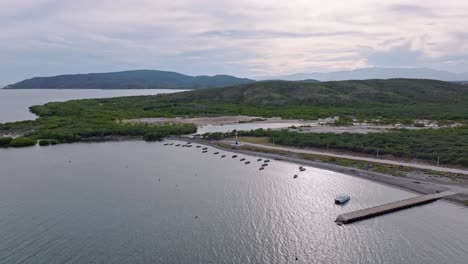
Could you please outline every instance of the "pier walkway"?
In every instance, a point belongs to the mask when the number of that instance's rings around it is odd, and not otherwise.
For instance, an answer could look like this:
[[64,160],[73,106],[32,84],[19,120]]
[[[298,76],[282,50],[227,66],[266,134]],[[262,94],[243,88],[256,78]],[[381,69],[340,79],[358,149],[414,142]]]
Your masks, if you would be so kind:
[[335,221],[340,225],[358,221],[381,215],[400,210],[428,203],[439,199],[448,196],[454,195],[456,193],[449,191],[439,193],[420,196],[403,200],[369,208],[347,213],[339,215]]

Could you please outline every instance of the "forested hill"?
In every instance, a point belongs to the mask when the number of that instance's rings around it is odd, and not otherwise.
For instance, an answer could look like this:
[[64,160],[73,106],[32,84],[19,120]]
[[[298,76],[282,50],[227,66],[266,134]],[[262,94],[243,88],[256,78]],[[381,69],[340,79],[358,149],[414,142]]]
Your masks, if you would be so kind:
[[230,103],[242,103],[256,105],[307,105],[338,106],[368,104],[394,104],[398,105],[433,104],[439,105],[456,104],[463,104],[468,108],[468,87],[459,84],[433,80],[403,79],[389,79],[387,80],[372,80],[338,81],[317,83],[282,81],[266,81],[218,89],[208,89],[164,95],[168,100],[183,101],[187,100],[194,101],[214,101]]
[[136,70],[134,71],[129,71],[106,73],[96,73],[84,74],[64,75],[49,77],[36,77],[6,86],[5,89],[193,89],[222,87],[242,84],[253,83],[254,80],[226,75],[204,76],[198,76],[194,77],[174,72],[150,70]]

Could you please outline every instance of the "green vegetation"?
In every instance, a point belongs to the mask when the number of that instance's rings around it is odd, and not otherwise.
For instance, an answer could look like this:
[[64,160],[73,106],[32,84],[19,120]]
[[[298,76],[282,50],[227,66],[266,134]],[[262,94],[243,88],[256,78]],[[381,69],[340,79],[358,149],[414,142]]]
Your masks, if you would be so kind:
[[36,140],[31,138],[27,138],[23,137],[24,138],[16,138],[12,139],[8,146],[11,147],[25,147],[32,146],[36,145]]
[[342,116],[337,120],[332,123],[333,126],[352,126],[353,124],[353,118],[348,116]]
[[14,138],[8,137],[0,137],[0,147],[7,147],[13,139]]
[[[400,130],[384,133],[357,134],[351,133],[336,134],[332,133],[301,133],[284,130],[267,130],[261,129],[249,131],[241,131],[237,132],[239,136],[267,137],[270,138],[270,143],[274,137],[275,144],[298,147],[311,147],[326,148],[327,146],[331,149],[362,153],[367,154],[376,155],[378,150],[379,155],[390,155],[403,158],[414,158],[436,162],[439,157],[441,164],[452,164],[468,166],[468,126],[457,128],[447,128],[415,130]],[[209,133],[201,135],[204,138],[211,139],[220,139],[226,137],[234,137],[235,131],[228,133],[216,134],[215,138]]]
[[56,140],[50,140],[44,139],[39,141],[39,146],[44,146],[55,145],[59,142]]
[[149,70],[137,70],[130,71],[107,73],[97,73],[85,74],[65,75],[49,77],[38,77],[29,79],[7,86],[6,89],[33,89],[42,88],[65,89],[192,89],[229,86],[254,82],[253,80],[225,75],[207,76],[199,76],[193,77],[173,72]]
[[[318,83],[273,81],[261,82],[224,88],[206,89],[163,95],[81,100],[77,100],[31,107],[31,111],[39,116],[38,120],[0,124],[0,131],[20,133],[27,137],[43,140],[57,140],[58,143],[118,137],[137,137],[149,140],[158,140],[169,135],[178,135],[196,133],[196,126],[188,124],[168,124],[150,125],[132,124],[121,121],[125,119],[152,117],[245,115],[253,116],[313,119],[334,116],[340,116],[339,124],[350,124],[353,116],[360,120],[377,119],[383,122],[392,122],[412,123],[414,119],[429,119],[449,123],[454,121],[466,123],[468,119],[468,88],[459,84],[428,80],[393,79],[385,80],[347,81]],[[363,135],[359,134],[309,134],[280,131],[256,131],[245,135],[275,137],[275,143],[293,146],[306,146],[323,147],[328,144],[330,148],[373,154],[378,150],[383,155],[434,160],[440,155],[440,163],[467,165],[467,128],[463,127],[437,130],[399,131],[388,133]],[[222,134],[205,135],[211,139],[223,138]]]

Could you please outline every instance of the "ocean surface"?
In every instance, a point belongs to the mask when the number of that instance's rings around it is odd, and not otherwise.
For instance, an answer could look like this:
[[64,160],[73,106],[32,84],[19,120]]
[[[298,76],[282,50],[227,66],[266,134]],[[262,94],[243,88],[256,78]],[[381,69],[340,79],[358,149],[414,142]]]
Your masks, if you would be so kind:
[[44,104],[48,102],[57,102],[77,99],[94,98],[103,98],[123,96],[142,95],[152,95],[162,93],[169,93],[178,92],[183,90],[153,89],[131,90],[103,90],[81,89],[67,89],[63,90],[47,89],[38,89],[10,90],[0,89],[0,123],[12,122],[22,120],[32,120],[38,118],[28,110],[30,106]]
[[[274,160],[261,172],[258,157],[242,155],[232,159],[233,153],[222,151],[216,156],[212,147],[204,155],[199,148],[184,148],[140,141],[65,144],[55,146],[0,150],[0,263],[275,263],[455,263],[466,264],[468,259],[468,210],[464,207],[441,201],[344,226],[335,225],[334,220],[341,213],[415,196],[416,194],[356,177],[310,167],[304,172],[299,172],[297,164]],[[351,201],[343,206],[335,205],[333,199],[339,192],[351,195]],[[7,119],[9,114],[1,111],[0,118]],[[252,164],[244,164],[239,158],[246,158]]]

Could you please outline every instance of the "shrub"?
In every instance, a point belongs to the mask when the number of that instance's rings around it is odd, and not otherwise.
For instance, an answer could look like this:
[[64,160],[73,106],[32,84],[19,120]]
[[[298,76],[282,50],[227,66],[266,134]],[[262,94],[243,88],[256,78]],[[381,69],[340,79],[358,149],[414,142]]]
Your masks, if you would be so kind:
[[168,136],[168,133],[160,132],[151,132],[153,133],[149,133],[143,136],[144,140],[149,141],[161,141],[164,137]]
[[13,138],[9,144],[10,147],[23,147],[32,146],[36,145],[36,140],[31,138]]
[[8,137],[0,137],[0,147],[4,146],[8,146],[13,139],[14,138]]
[[48,146],[52,143],[48,140],[40,140],[39,142],[39,146]]

